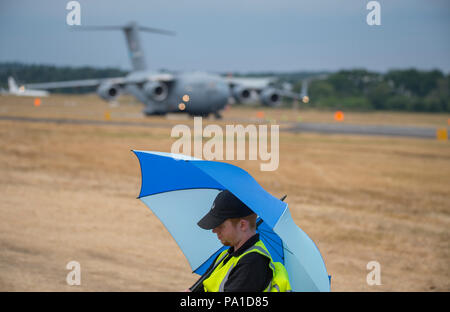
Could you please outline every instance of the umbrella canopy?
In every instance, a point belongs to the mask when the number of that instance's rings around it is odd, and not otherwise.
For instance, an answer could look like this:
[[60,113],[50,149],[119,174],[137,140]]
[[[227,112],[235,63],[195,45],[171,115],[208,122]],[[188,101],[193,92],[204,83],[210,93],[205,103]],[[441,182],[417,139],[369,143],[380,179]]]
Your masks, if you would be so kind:
[[178,244],[195,273],[203,274],[218,254],[226,249],[212,232],[199,228],[196,223],[209,211],[216,196],[222,190],[229,190],[259,216],[258,229],[261,239],[268,249],[274,261],[283,262],[288,272],[291,285],[293,291],[330,291],[330,284],[325,265],[321,255],[313,241],[294,223],[286,203],[273,196],[262,188],[245,170],[227,163],[212,161],[206,161],[178,154],[133,150],[140,162],[142,181],[139,197],[163,223]]

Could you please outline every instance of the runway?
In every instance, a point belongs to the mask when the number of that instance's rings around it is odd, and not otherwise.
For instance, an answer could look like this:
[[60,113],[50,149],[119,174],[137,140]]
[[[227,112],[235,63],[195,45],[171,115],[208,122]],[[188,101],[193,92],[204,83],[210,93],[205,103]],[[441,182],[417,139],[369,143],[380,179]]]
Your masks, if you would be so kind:
[[[176,291],[193,284],[197,279],[180,249],[162,223],[137,197],[139,193],[141,174],[138,161],[130,149],[170,152],[177,137],[170,136],[174,125],[187,125],[191,130],[191,140],[194,120],[183,115],[146,117],[140,115],[140,105],[108,106],[93,96],[58,96],[44,100],[38,108],[26,98],[0,98],[0,190],[1,266],[0,291]],[[447,240],[449,224],[450,145],[433,139],[386,136],[360,135],[349,134],[349,125],[382,126],[392,132],[391,126],[437,129],[447,127],[447,114],[398,114],[389,112],[347,113],[345,122],[334,122],[332,112],[267,109],[260,115],[255,109],[236,107],[225,112],[223,120],[203,119],[203,130],[209,125],[217,125],[223,129],[228,125],[279,125],[279,164],[276,171],[260,171],[260,165],[265,159],[250,160],[245,136],[246,160],[225,160],[248,172],[266,189],[278,197],[288,193],[289,210],[294,220],[318,245],[326,260],[327,268],[335,278],[332,286],[334,291],[372,291],[374,287],[365,283],[366,265],[371,260],[379,261],[387,277],[382,291],[448,291],[448,259],[449,249]],[[65,270],[68,261],[77,261],[81,267],[81,286],[69,286],[65,281],[71,270]],[[210,140],[204,135],[202,144]],[[64,105],[66,100],[74,105]],[[348,134],[333,134],[344,131]]]
[[405,127],[381,125],[359,125],[337,124],[304,123],[298,123],[299,124],[283,130],[293,132],[313,132],[318,133],[343,134],[377,136],[392,136],[409,137],[431,139],[436,139],[436,129],[429,127]]
[[143,122],[121,121],[93,120],[85,119],[77,119],[55,118],[48,118],[30,117],[8,116],[0,116],[0,120],[17,121],[21,122],[44,123],[68,124],[89,125],[112,126],[127,126],[140,127],[167,128],[173,126],[167,123],[157,122]]
[[[352,135],[375,136],[389,136],[406,137],[428,139],[435,139],[437,129],[432,127],[391,126],[387,125],[359,125],[315,123],[306,123],[283,122],[280,131],[299,133],[305,132],[310,133],[337,134]],[[4,120],[24,122],[47,123],[68,124],[89,125],[112,126],[148,127],[157,128],[168,128],[174,125],[170,123],[158,122],[117,121],[78,119],[52,118],[26,117],[10,116],[0,116],[0,120]],[[247,124],[254,121],[248,120],[247,122],[241,119],[240,121]],[[219,122],[223,123],[224,119]]]

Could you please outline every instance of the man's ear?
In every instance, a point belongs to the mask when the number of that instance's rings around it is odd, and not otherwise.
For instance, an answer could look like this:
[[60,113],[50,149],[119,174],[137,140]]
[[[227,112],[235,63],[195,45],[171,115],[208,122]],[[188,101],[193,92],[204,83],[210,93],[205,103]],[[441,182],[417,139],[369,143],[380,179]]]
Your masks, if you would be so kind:
[[241,230],[244,231],[248,230],[250,225],[248,221],[244,219],[241,219],[239,223]]

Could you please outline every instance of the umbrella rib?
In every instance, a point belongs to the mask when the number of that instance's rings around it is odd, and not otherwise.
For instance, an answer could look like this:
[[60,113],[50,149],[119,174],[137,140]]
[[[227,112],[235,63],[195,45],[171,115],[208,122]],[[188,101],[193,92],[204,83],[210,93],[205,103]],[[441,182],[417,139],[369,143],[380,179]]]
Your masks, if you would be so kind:
[[263,236],[269,240],[267,241],[266,241],[268,245],[272,247],[273,251],[283,260],[284,263],[284,255],[281,255],[277,250],[270,242],[271,238],[270,240],[267,236]]
[[[270,235],[265,235],[266,238],[271,240],[274,243],[283,248],[283,245],[278,242],[274,239],[269,236]],[[272,234],[272,232],[267,231],[263,230],[259,230],[260,232],[269,233],[267,234]]]
[[[284,254],[280,254],[274,246],[274,245],[269,242],[272,242],[278,246],[284,249],[285,249],[282,244],[278,243],[275,239],[272,238],[268,235],[263,235],[267,240],[267,242],[273,249],[278,256],[284,261]],[[267,231],[259,229],[260,232],[264,232],[267,233],[272,234],[272,232]],[[286,250],[290,252],[292,255],[292,251],[291,253],[286,247]]]
[[[269,239],[279,246],[280,246],[284,249],[288,251],[289,253],[293,254],[290,250],[281,243],[281,244],[272,238],[269,237],[269,235],[264,236],[268,239]],[[261,232],[266,232],[264,233],[272,234],[272,232],[260,229],[257,229]]]

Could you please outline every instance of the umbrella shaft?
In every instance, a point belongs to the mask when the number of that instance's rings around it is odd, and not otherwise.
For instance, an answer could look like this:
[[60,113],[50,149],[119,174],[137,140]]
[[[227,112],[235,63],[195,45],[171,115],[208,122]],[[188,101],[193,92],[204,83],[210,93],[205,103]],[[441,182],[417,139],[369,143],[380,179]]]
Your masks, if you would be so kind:
[[201,286],[204,280],[208,278],[218,265],[227,257],[228,253],[227,253],[219,259],[221,260],[216,261],[214,265],[210,267],[210,269],[206,271],[196,283],[192,286],[190,288],[192,292],[195,292],[199,286]]

